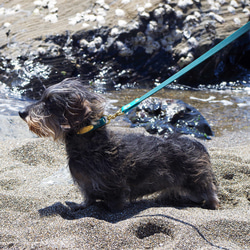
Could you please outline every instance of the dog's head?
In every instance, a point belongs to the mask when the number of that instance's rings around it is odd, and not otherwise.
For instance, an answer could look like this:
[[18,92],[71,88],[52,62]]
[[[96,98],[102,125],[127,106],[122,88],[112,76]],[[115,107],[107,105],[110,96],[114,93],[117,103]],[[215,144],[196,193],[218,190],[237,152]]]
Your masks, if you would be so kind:
[[81,128],[92,124],[103,116],[104,108],[104,99],[95,93],[89,91],[87,87],[83,86],[79,79],[66,79],[61,82],[50,87],[45,90],[40,100],[32,105],[28,106],[24,112],[19,112],[20,117],[27,122],[30,130],[41,137],[51,137],[55,139],[62,138],[64,137],[66,133],[72,131],[77,133]]

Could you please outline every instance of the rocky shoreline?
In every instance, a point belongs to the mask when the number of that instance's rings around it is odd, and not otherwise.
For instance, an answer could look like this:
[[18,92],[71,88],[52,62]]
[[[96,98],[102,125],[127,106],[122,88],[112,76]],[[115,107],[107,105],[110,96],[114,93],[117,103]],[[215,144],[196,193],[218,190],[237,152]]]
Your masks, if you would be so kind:
[[[115,1],[99,0],[82,3],[74,0],[70,5],[65,1],[32,1],[24,4],[20,1],[16,0],[2,4],[0,8],[0,35],[4,38],[0,40],[0,81],[11,88],[16,89],[26,96],[36,99],[40,96],[45,86],[53,84],[67,77],[77,76],[96,87],[100,91],[132,86],[151,87],[161,82],[198,57],[241,26],[248,22],[250,14],[250,1],[201,0],[157,1],[158,0],[132,2],[128,0]],[[241,78],[240,84],[246,82],[244,77],[250,72],[248,60],[250,51],[249,46],[250,37],[249,32],[180,79],[179,83],[195,87],[202,85],[215,85],[224,81],[228,82]]]

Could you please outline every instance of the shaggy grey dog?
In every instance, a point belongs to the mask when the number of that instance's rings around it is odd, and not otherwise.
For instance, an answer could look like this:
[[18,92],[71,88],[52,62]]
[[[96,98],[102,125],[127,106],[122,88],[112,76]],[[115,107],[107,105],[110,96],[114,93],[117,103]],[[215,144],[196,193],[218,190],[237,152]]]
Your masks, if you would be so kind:
[[98,200],[102,200],[111,211],[122,210],[127,201],[133,201],[140,197],[158,192],[161,202],[167,204],[171,200],[177,200],[177,204],[192,202],[209,209],[216,209],[220,205],[216,192],[215,180],[208,153],[201,143],[187,137],[174,134],[166,138],[136,134],[113,134],[106,125],[86,133],[78,132],[94,124],[103,116],[104,108],[104,102],[103,98],[82,85],[80,81],[74,78],[65,80],[46,89],[40,101],[27,107],[25,111],[19,113],[20,117],[26,121],[31,131],[42,137],[50,137],[63,140],[66,145],[71,175],[79,187],[85,200],[78,208],[84,208]]

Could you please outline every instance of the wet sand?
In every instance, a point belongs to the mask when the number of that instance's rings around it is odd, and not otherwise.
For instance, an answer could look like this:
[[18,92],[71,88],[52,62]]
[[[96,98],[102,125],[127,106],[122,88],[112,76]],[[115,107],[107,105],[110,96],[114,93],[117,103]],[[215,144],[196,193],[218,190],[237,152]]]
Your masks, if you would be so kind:
[[[48,45],[41,42],[51,35],[72,34],[80,30],[97,29],[104,26],[111,27],[125,28],[129,25],[135,25],[138,20],[140,13],[146,12],[149,13],[158,7],[168,3],[185,16],[190,15],[188,19],[193,20],[195,13],[199,13],[198,18],[202,15],[202,23],[196,27],[198,33],[201,32],[200,27],[205,27],[207,22],[212,23],[216,26],[216,35],[218,39],[224,39],[241,26],[248,22],[249,16],[249,3],[236,3],[228,1],[223,1],[217,2],[204,0],[196,1],[183,1],[173,0],[169,1],[155,0],[91,0],[85,1],[73,0],[69,1],[65,0],[56,1],[52,0],[44,1],[25,0],[27,1],[15,0],[10,1],[4,1],[0,5],[0,49],[3,49],[2,54],[10,58],[14,58],[25,52],[32,51],[32,48],[38,49],[41,53]],[[199,42],[204,44],[211,43],[211,39],[208,32]],[[180,43],[177,47],[174,53],[179,53],[187,43]]]
[[[128,23],[137,18],[138,14],[137,7],[144,6],[147,1],[141,0],[136,0],[136,5],[131,1],[125,1],[122,4],[121,1],[115,0],[98,1],[94,0],[83,1],[75,0],[70,1],[64,0],[56,1],[48,0],[46,4],[42,4],[43,1],[28,0],[28,1],[13,0],[11,1],[5,1],[0,7],[4,8],[3,13],[0,12],[0,47],[5,44],[10,43],[28,43],[30,47],[35,42],[34,39],[51,35],[62,34],[66,31],[73,33],[82,29],[88,29],[99,28],[100,26],[107,26],[111,27],[117,25],[120,19]],[[82,13],[89,10],[89,14],[97,16],[104,16],[105,19],[103,23],[99,23],[96,19],[85,21],[80,18],[78,22],[74,21],[79,13]],[[149,11],[153,10],[162,0],[150,0],[151,5],[146,9]],[[124,15],[116,15],[116,9],[124,9]],[[9,36],[5,35],[9,30]],[[86,27],[86,22],[89,26]]]
[[[18,249],[44,248],[61,249],[219,249],[250,249],[250,156],[249,152],[250,142],[250,131],[228,133],[205,142],[211,155],[213,166],[219,185],[219,196],[221,200],[221,208],[215,212],[197,207],[184,207],[160,206],[152,202],[142,201],[127,207],[122,212],[113,214],[105,210],[101,203],[97,204],[76,212],[71,212],[70,205],[74,202],[81,202],[81,195],[72,181],[67,168],[67,161],[63,145],[47,140],[34,137],[18,117],[1,117],[1,121],[10,124],[4,133],[1,129],[0,176],[0,218],[1,222],[0,237],[0,247]],[[11,131],[16,131],[12,138],[7,135]],[[131,129],[114,127],[125,132]]]

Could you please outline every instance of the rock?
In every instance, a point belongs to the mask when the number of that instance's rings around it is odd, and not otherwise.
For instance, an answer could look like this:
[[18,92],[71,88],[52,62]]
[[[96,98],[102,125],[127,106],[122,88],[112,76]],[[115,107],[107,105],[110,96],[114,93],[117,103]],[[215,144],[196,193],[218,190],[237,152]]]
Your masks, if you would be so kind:
[[141,103],[128,114],[128,118],[131,122],[133,127],[139,126],[140,127],[144,127],[148,132],[152,134],[167,135],[173,133],[178,133],[189,134],[199,138],[208,139],[213,135],[213,133],[209,125],[205,119],[200,112],[193,107],[187,104],[180,100],[167,99],[153,98],[148,98]]

